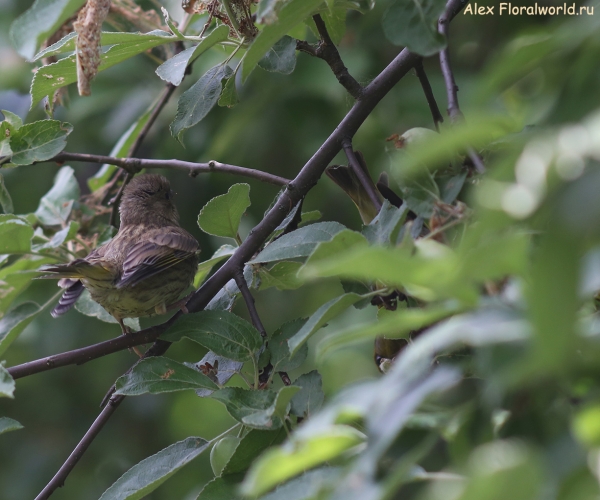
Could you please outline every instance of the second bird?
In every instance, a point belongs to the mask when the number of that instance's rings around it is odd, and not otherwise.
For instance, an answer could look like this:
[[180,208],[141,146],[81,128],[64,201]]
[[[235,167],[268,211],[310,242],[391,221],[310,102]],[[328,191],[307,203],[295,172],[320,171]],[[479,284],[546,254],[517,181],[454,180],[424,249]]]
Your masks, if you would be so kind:
[[119,322],[124,334],[128,331],[123,322],[124,318],[148,316],[165,313],[168,307],[177,301],[181,294],[191,285],[197,269],[199,245],[195,238],[180,226],[178,212],[172,201],[172,194],[168,180],[162,176],[154,174],[144,174],[136,177],[125,187],[119,209],[121,222],[120,229],[113,239],[94,250],[87,256],[64,265],[46,267],[41,270],[50,273],[42,278],[61,278],[58,284],[66,290],[51,314],[55,318],[67,312],[75,303],[85,288],[89,290],[91,297],[112,315]]

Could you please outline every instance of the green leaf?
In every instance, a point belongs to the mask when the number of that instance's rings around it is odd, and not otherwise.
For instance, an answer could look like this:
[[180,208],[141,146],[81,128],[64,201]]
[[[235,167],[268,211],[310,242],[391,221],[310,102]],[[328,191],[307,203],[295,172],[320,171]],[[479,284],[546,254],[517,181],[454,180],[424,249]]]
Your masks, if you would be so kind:
[[222,107],[226,107],[230,108],[236,105],[239,101],[239,97],[237,93],[236,84],[235,82],[236,78],[236,74],[233,75],[227,79],[220,96],[218,101],[218,105]]
[[361,234],[355,231],[349,229],[345,229],[335,234],[331,240],[318,243],[306,261],[305,265],[311,265],[318,261],[337,256],[350,248],[367,246],[367,239]]
[[[243,366],[243,362],[234,361],[215,354],[209,351],[196,365],[198,369],[209,371],[208,376],[220,386],[224,386],[233,376],[241,370]],[[195,391],[199,397],[206,397],[212,394],[213,390],[205,389],[200,389]]]
[[304,212],[301,215],[301,221],[299,224],[300,227],[310,222],[316,221],[321,219],[322,217],[322,213],[318,210],[312,210],[314,211]]
[[194,283],[193,284],[194,288],[198,288],[203,282],[215,265],[231,256],[236,251],[236,247],[229,245],[223,245],[218,249],[216,250],[211,258],[200,263],[194,279]]
[[288,342],[289,349],[292,356],[296,354],[303,344],[304,345],[311,336],[329,321],[355,303],[365,298],[366,296],[350,293],[342,295],[331,300],[323,305],[314,313],[310,317],[303,326]]
[[184,131],[198,123],[205,117],[218,101],[222,88],[222,80],[229,78],[234,71],[228,66],[221,63],[207,71],[195,84],[182,94],[178,101],[177,112],[175,118],[170,126],[171,134],[180,142],[182,142],[182,135]]
[[188,66],[201,55],[214,45],[227,39],[229,34],[229,27],[225,25],[220,25],[214,29],[211,33],[202,39],[198,44],[179,53],[167,60],[156,69],[156,74],[163,80],[178,87],[185,76],[185,72]]
[[347,8],[332,7],[327,11],[320,13],[325,23],[328,32],[334,44],[339,45],[346,31],[346,22]]
[[79,186],[74,174],[74,170],[70,167],[66,166],[60,169],[54,179],[54,184],[50,191],[43,196],[37,209],[35,215],[42,224],[49,226],[64,225],[70,213],[74,202],[79,199],[80,195]]
[[238,493],[239,479],[238,477],[224,476],[226,477],[217,477],[207,483],[201,491],[196,500],[244,500],[242,496]]
[[302,267],[302,263],[291,261],[281,261],[283,262],[278,262],[270,268],[262,267],[257,268],[260,279],[260,285],[259,289],[263,290],[271,287],[275,287],[279,290],[290,290],[299,288],[302,284],[302,282],[297,276],[298,270]]
[[153,491],[175,473],[205,450],[210,444],[202,438],[194,437],[189,437],[166,448],[154,455],[145,459],[130,469],[105,491],[99,500],[138,500],[143,498]]
[[321,434],[316,433],[304,439],[293,435],[289,442],[277,447],[272,448],[263,454],[251,467],[242,484],[242,492],[246,495],[253,495],[258,496],[267,492],[277,485],[313,467],[335,458],[364,441],[365,436],[354,428],[343,425],[339,425],[331,427]]
[[34,231],[32,227],[22,218],[8,214],[4,215],[0,215],[0,254],[14,254],[27,253],[31,251],[31,241]]
[[298,350],[294,356],[290,357],[290,353],[288,345],[288,340],[293,337],[306,322],[306,319],[301,318],[290,322],[285,323],[275,331],[273,335],[269,341],[268,348],[271,353],[271,363],[273,366],[273,372],[282,371],[288,372],[297,368],[305,361],[308,354],[308,346],[305,344]]
[[273,492],[261,497],[261,500],[313,500],[322,498],[319,494],[323,488],[335,485],[338,481],[342,472],[340,468],[328,467],[321,468],[309,471],[277,487]]
[[5,367],[0,363],[0,397],[7,397],[13,399],[14,397],[15,383],[13,379]]
[[385,200],[379,213],[368,225],[363,228],[362,233],[372,245],[386,245],[396,242],[399,231],[406,218],[408,208],[405,203],[398,209]]
[[76,221],[71,220],[67,226],[54,234],[50,241],[40,247],[36,247],[37,252],[38,251],[49,248],[57,248],[66,242],[73,240],[76,236],[80,227],[80,223]]
[[293,398],[291,402],[291,413],[299,417],[308,418],[319,410],[324,400],[324,394],[322,388],[322,379],[318,371],[314,370],[302,375],[292,383],[302,388]]
[[207,376],[199,371],[165,357],[161,356],[142,360],[128,373],[116,380],[116,394],[132,396],[148,393],[155,394],[201,388],[212,390],[217,390],[218,386]]
[[241,437],[231,436],[225,436],[218,441],[213,447],[210,454],[210,461],[211,467],[215,476],[220,476],[222,473],[225,467],[234,453],[241,440]]
[[[75,305],[75,309],[82,314],[99,319],[101,321],[108,323],[118,324],[118,321],[99,304],[91,298],[89,291],[85,290],[76,302]],[[139,331],[140,329],[139,318],[125,318],[124,323],[135,331]]]
[[391,339],[406,338],[411,331],[420,329],[433,324],[460,311],[459,307],[452,303],[445,303],[422,308],[415,308],[398,310],[381,315],[377,322],[358,326],[334,332],[328,335],[317,345],[317,356],[322,357],[331,350],[350,345],[353,343],[375,338],[381,336]]
[[26,124],[21,127],[12,134],[10,140],[10,147],[12,151],[11,162],[17,165],[29,165],[35,162],[44,161],[54,157],[66,147],[66,137],[71,133],[73,129],[72,125],[66,122],[61,122],[57,120],[42,120],[35,122]]
[[250,186],[244,183],[232,185],[226,194],[220,195],[210,200],[201,210],[198,217],[198,226],[205,232],[217,236],[228,237],[236,239],[241,218],[246,210],[251,204],[249,196]]
[[257,64],[263,69],[270,72],[276,72],[284,74],[290,74],[294,71],[296,63],[296,40],[291,37],[286,35],[274,44]]
[[10,30],[10,36],[12,44],[23,57],[27,59],[32,58],[39,44],[50,37],[55,31],[85,3],[85,0],[36,0],[33,5],[12,23]]
[[17,115],[7,110],[0,110],[0,112],[4,115],[6,123],[10,124],[13,129],[13,130],[17,130],[22,127],[23,123],[22,119]]
[[252,260],[248,263],[262,263],[308,256],[314,249],[318,243],[325,241],[329,241],[338,233],[346,228],[342,225],[336,222],[323,222],[306,226],[284,235],[272,242]]
[[444,37],[438,33],[437,24],[439,18],[445,10],[445,0],[414,0],[410,1],[396,0],[385,12],[382,22],[385,35],[393,44],[407,47],[410,51],[423,56],[430,56],[442,50],[446,44]]
[[[98,70],[100,72],[154,47],[175,41],[178,38],[160,30],[156,30],[148,33],[112,33],[110,38],[103,38],[103,43],[114,45],[101,55]],[[31,87],[32,107],[45,97],[50,96],[58,89],[77,81],[75,55],[71,55],[54,63],[41,67],[34,76]],[[61,51],[68,48],[68,43],[62,47]]]
[[0,356],[6,351],[10,345],[31,322],[38,313],[44,309],[34,302],[24,302],[9,310],[0,320]]
[[283,427],[276,431],[252,429],[243,437],[223,470],[222,475],[227,475],[234,474],[246,471],[252,463],[263,451],[284,441],[287,435]]
[[277,21],[267,25],[264,28],[255,39],[246,54],[243,65],[242,74],[242,81],[245,81],[256,65],[271,48],[279,40],[297,25],[301,23],[321,4],[322,0],[290,0],[284,4],[278,14]]
[[264,428],[271,429],[274,425],[278,427],[277,423],[280,419],[281,423],[285,420],[291,400],[296,393],[301,389],[295,386],[285,386],[278,391],[275,399],[271,406],[262,411],[253,413],[242,418],[242,422],[246,425],[257,428]]
[[2,209],[5,214],[11,214],[14,212],[14,208],[13,204],[12,199],[8,191],[4,182],[4,176],[0,173],[0,205]]
[[276,393],[270,390],[253,391],[235,387],[228,387],[214,392],[211,397],[223,403],[232,417],[247,426],[260,429],[276,429],[282,427],[282,421],[285,417],[287,407],[292,397],[300,388],[293,386],[286,386]]
[[177,321],[171,329],[159,338],[173,343],[186,337],[202,345],[217,354],[236,361],[247,361],[253,359],[254,354],[259,350],[263,342],[260,333],[248,322],[230,312],[217,310],[213,311],[206,310],[198,313],[185,315]]
[[6,417],[0,417],[0,434],[7,432],[21,429],[24,427],[19,422],[13,419]]
[[37,269],[42,265],[55,261],[53,259],[36,256],[24,256],[13,263],[0,269],[0,317],[2,317],[2,313],[6,311],[14,300],[26,289],[31,285],[33,278],[39,277],[41,273],[32,269]]

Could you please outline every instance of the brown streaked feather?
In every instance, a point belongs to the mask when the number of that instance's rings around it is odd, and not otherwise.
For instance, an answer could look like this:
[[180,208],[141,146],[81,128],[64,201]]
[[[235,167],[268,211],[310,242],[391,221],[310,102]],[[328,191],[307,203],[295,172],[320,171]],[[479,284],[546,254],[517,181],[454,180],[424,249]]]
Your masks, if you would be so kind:
[[80,280],[71,280],[67,279],[65,283],[63,283],[65,290],[58,303],[51,312],[52,317],[56,318],[64,314],[70,310],[86,288]]
[[198,249],[198,243],[188,232],[181,228],[173,226],[167,229],[163,228],[150,230],[145,236],[145,240],[134,245],[128,253],[123,263],[123,273],[116,287],[121,288],[127,286],[132,286],[173,266],[193,256]]
[[92,263],[87,260],[89,256],[85,259],[77,259],[65,265],[47,266],[41,268],[40,271],[51,273],[40,277],[39,279],[53,279],[60,278],[75,279],[88,278],[100,280],[110,279],[111,274],[109,270],[97,263]]

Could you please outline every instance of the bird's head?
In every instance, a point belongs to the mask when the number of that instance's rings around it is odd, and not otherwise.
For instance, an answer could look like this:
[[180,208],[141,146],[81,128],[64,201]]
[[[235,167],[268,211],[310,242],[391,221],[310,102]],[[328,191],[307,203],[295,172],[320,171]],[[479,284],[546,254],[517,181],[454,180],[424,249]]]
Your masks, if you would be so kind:
[[172,193],[169,182],[165,177],[155,174],[143,174],[133,178],[131,182],[125,187],[119,209],[121,221],[121,225],[168,222],[177,226],[179,218],[178,212],[172,200]]

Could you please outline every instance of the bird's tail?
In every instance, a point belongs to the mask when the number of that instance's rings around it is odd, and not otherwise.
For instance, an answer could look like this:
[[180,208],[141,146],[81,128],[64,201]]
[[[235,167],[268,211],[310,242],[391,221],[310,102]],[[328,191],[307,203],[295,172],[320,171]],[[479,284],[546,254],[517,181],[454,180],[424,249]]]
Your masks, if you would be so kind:
[[45,266],[40,268],[40,272],[50,273],[37,278],[40,279],[60,279],[65,278],[77,280],[83,278],[87,278],[99,280],[104,280],[110,277],[110,272],[106,269],[98,265],[92,264],[84,259],[77,259],[68,264],[51,266]]
[[51,312],[51,316],[55,318],[64,314],[71,309],[85,289],[83,283],[79,280],[65,279],[61,279],[58,285],[66,289],[65,291],[59,301],[59,302]]

